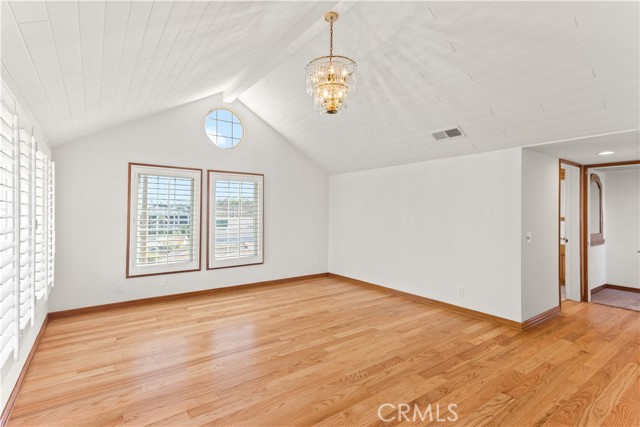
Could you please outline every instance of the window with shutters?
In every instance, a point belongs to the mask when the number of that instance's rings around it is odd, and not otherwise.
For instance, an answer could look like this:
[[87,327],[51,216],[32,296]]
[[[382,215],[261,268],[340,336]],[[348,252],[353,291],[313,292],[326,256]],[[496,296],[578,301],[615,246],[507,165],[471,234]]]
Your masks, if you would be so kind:
[[200,270],[200,231],[202,170],[196,169],[137,164],[129,163],[130,186],[129,191],[129,223],[127,277],[194,271]]
[[18,112],[19,107],[3,82],[0,92],[0,368],[10,360],[16,360],[20,357],[21,344],[35,323],[36,307],[46,299],[53,284],[53,270],[55,246],[54,239],[54,198],[53,163],[39,144],[34,130]]
[[53,162],[49,162],[47,172],[47,183],[46,218],[48,219],[46,231],[47,235],[47,265],[46,263],[47,297],[54,285],[54,279],[55,239],[55,166]]
[[45,219],[47,201],[46,176],[47,171],[45,154],[36,151],[35,156],[34,185],[35,191],[34,198],[35,202],[34,207],[35,226],[34,253],[34,260],[35,264],[34,273],[35,295],[37,301],[45,297],[47,281],[47,251],[48,247],[47,242],[47,223]]
[[17,203],[16,194],[18,190],[18,177],[16,168],[18,152],[14,134],[16,117],[7,104],[7,99],[2,99],[0,103],[0,240],[0,368],[13,355],[17,345],[17,312],[16,307],[17,265],[17,246],[18,224],[16,219],[19,207]]
[[208,197],[209,227],[207,247],[208,259],[208,269],[214,269],[259,264],[263,263],[263,188],[264,176],[260,174],[239,173],[215,171],[208,171]]
[[19,327],[21,331],[33,322],[34,299],[35,293],[34,285],[35,267],[35,247],[34,243],[35,237],[35,190],[34,186],[35,176],[35,144],[31,135],[23,129],[19,130],[19,165],[18,169],[19,175],[19,237],[18,241],[19,247],[19,269],[18,273],[19,293]]

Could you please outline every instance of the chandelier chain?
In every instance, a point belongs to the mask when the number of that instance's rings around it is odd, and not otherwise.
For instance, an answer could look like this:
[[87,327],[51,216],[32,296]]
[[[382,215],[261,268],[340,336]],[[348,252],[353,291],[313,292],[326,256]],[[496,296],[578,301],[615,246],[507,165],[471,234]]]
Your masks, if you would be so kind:
[[330,23],[330,60],[333,56],[333,20],[331,20]]

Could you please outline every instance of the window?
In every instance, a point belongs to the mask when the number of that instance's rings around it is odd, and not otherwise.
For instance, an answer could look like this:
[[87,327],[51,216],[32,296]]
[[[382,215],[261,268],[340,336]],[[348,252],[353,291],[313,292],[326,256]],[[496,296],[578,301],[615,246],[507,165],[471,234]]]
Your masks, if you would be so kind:
[[244,129],[242,123],[236,114],[226,109],[215,109],[208,114],[205,120],[205,130],[208,136],[215,145],[220,148],[227,149],[235,147],[242,141],[244,134]]
[[131,277],[200,270],[200,226],[202,171],[198,169],[146,165],[129,163],[130,186],[129,191],[129,210],[127,277]]
[[18,359],[21,342],[34,324],[39,302],[47,298],[53,284],[53,269],[55,247],[54,238],[54,194],[53,163],[38,141],[33,128],[24,122],[22,115],[18,113],[18,106],[3,83],[0,93],[0,368],[9,361]]
[[15,122],[15,116],[5,103],[7,99],[2,99],[0,114],[0,262],[0,369],[6,361],[13,357],[17,347],[16,321],[17,317],[16,304],[16,292],[19,264],[16,259],[18,228],[16,194],[18,190],[19,180],[16,167],[18,153],[14,130]]
[[34,145],[31,137],[24,129],[20,129],[18,142],[19,152],[19,188],[17,200],[19,200],[18,231],[18,256],[20,260],[17,279],[19,286],[18,313],[20,330],[24,329],[32,322],[35,291],[35,254],[36,250],[34,246],[36,224],[35,217],[34,159],[35,155]]
[[46,203],[47,233],[46,241],[48,246],[46,250],[47,256],[46,272],[47,290],[47,295],[54,286],[54,271],[55,249],[55,166],[54,162],[48,162],[47,179],[47,199]]
[[47,168],[45,156],[40,152],[36,152],[34,176],[35,182],[35,196],[34,215],[36,228],[35,229],[35,243],[34,258],[35,268],[34,272],[35,292],[36,299],[40,300],[44,297],[47,290],[46,286],[47,282],[47,267],[48,257],[46,253],[47,247],[46,239],[48,235],[47,230],[47,224],[45,220],[45,215],[47,211]]
[[208,255],[208,268],[212,269],[259,264],[263,263],[263,175],[213,171],[208,171],[208,180],[209,196],[208,200],[209,212],[209,228],[207,249]]

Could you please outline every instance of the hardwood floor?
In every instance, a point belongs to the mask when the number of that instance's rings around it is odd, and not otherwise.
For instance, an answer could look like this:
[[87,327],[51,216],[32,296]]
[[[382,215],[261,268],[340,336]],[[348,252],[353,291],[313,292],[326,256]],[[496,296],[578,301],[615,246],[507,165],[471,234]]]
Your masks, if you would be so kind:
[[[232,292],[208,297],[192,298],[52,320],[36,353],[8,425],[12,426],[197,425],[258,426],[311,425],[396,425],[398,404],[405,403],[425,414],[430,403],[434,425],[487,426],[640,425],[640,313],[594,304],[564,302],[561,316],[523,332],[330,278],[325,278]],[[437,403],[444,411],[450,403],[457,405],[457,421],[435,421]],[[427,425],[411,411],[401,425]],[[378,408],[387,402],[380,415],[395,421],[384,422],[378,418]]]

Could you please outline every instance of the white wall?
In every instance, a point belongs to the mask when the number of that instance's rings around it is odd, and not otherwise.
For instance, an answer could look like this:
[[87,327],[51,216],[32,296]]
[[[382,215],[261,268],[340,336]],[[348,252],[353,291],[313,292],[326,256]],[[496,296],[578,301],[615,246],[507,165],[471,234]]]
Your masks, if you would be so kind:
[[606,284],[606,250],[605,245],[597,245],[599,246],[589,247],[588,269],[589,271],[589,289],[591,290],[599,286]]
[[[332,272],[521,322],[520,265],[521,203],[521,148],[330,176],[329,223],[329,268]],[[464,287],[464,297],[457,294],[460,287]]]
[[[559,200],[558,196],[559,180],[559,159],[529,149],[522,149],[522,233],[521,237],[522,265],[521,275],[522,285],[522,319],[526,320],[559,305],[559,242],[558,225]],[[531,241],[527,243],[526,234],[531,233]]]
[[[606,284],[606,257],[607,235],[608,231],[605,226],[603,235],[605,240],[605,244],[595,246],[591,246],[589,240],[588,257],[588,283],[589,291],[599,286]],[[603,210],[608,196],[605,173],[596,173],[599,177],[603,187]],[[590,210],[591,204],[591,197],[590,184],[587,184],[589,201],[588,205]],[[590,223],[591,215],[590,211],[587,216],[589,224],[587,230],[591,230],[591,225]],[[589,173],[588,183],[590,183],[590,177],[593,171]],[[604,213],[605,219],[606,217],[606,213]],[[590,291],[589,293],[589,300],[590,298]]]
[[637,252],[640,248],[640,170],[616,171],[612,169],[605,173],[606,179],[604,213],[604,228],[606,236],[606,283],[616,285],[640,288],[640,256]]
[[[142,298],[318,273],[327,272],[327,217],[328,179],[325,173],[292,146],[241,103],[225,104],[217,96],[194,102],[54,149],[57,172],[57,247],[56,288],[50,303],[50,311],[54,311]],[[125,279],[127,192],[127,162],[137,162],[265,174],[265,261],[262,265],[130,279]],[[204,133],[203,123],[208,110],[220,106],[234,110],[245,123],[245,141],[233,150],[222,150],[215,147]],[[203,226],[202,266],[206,266],[205,226]],[[116,293],[116,284],[124,280],[124,293]],[[169,287],[161,288],[161,278],[168,278]],[[206,197],[203,197],[203,212],[206,212]]]

